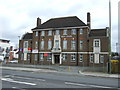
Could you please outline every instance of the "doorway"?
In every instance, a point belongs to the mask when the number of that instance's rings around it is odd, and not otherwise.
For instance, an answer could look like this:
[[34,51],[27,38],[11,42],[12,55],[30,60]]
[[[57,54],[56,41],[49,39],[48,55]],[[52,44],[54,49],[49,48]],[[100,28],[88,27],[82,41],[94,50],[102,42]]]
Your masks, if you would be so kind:
[[54,55],[55,64],[59,64],[60,62],[60,55]]

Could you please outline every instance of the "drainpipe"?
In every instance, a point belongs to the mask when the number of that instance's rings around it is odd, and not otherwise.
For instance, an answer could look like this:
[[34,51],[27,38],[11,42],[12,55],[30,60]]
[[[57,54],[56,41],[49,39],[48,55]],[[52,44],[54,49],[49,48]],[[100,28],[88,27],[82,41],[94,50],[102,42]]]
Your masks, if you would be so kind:
[[76,46],[77,52],[77,56],[76,60],[77,60],[76,66],[78,66],[78,60],[79,62],[78,57],[78,47],[79,49],[78,45],[79,47],[78,42],[79,38],[78,35],[78,31],[77,29],[76,41]]
[[39,48],[40,44],[39,46],[40,37],[39,30],[38,33],[38,58],[37,63],[39,63],[39,54],[40,46]]

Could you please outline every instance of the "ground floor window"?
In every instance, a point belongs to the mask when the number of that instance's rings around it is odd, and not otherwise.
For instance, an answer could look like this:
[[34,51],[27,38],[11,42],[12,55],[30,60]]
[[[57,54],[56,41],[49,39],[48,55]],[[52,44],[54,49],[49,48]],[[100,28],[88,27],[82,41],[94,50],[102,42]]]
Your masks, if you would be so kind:
[[104,63],[104,55],[100,55],[100,63]]
[[92,53],[90,56],[90,63],[93,63],[94,61],[94,55]]
[[80,54],[80,62],[83,62],[83,56],[84,55]]
[[67,61],[67,54],[63,54],[62,57],[63,61]]
[[30,60],[30,54],[28,54],[27,59]]
[[43,61],[44,57],[43,53],[41,53],[40,56],[40,61]]
[[38,55],[36,53],[34,56],[34,60],[37,61]]
[[21,60],[24,60],[24,54],[21,54]]
[[76,56],[77,55],[73,54],[71,56],[71,61],[75,62],[76,60]]
[[47,60],[52,60],[52,54],[50,53],[48,53]]

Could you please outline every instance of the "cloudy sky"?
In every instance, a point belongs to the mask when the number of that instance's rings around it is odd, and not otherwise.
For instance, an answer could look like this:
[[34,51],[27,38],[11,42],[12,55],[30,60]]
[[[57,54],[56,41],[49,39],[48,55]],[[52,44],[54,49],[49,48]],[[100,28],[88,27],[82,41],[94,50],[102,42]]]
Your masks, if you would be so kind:
[[[69,16],[77,16],[83,21],[86,23],[87,19],[87,12],[90,12],[91,14],[92,28],[104,28],[109,26],[109,0],[0,0],[0,38],[4,39],[8,39],[10,40],[12,44],[16,45],[18,42],[18,36],[22,36],[25,32],[31,32],[31,29],[35,27],[36,25],[36,18],[39,17],[42,19],[42,23],[51,18]],[[111,0],[112,18],[112,50],[115,51],[116,51],[115,46],[118,40],[118,1],[120,0]]]

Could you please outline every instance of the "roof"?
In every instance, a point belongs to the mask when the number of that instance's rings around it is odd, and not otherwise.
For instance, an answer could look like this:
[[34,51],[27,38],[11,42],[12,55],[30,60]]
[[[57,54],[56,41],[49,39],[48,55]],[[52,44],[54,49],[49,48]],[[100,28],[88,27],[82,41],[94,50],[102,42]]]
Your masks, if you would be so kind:
[[98,37],[103,36],[107,36],[107,29],[91,29],[89,36],[92,37]]
[[68,17],[54,18],[50,19],[44,23],[33,29],[32,30],[37,29],[41,29],[54,28],[58,28],[69,27],[73,27],[84,26],[88,26],[83,22],[76,16],[70,16],[72,17]]
[[22,39],[32,39],[32,33],[27,33],[23,35]]

